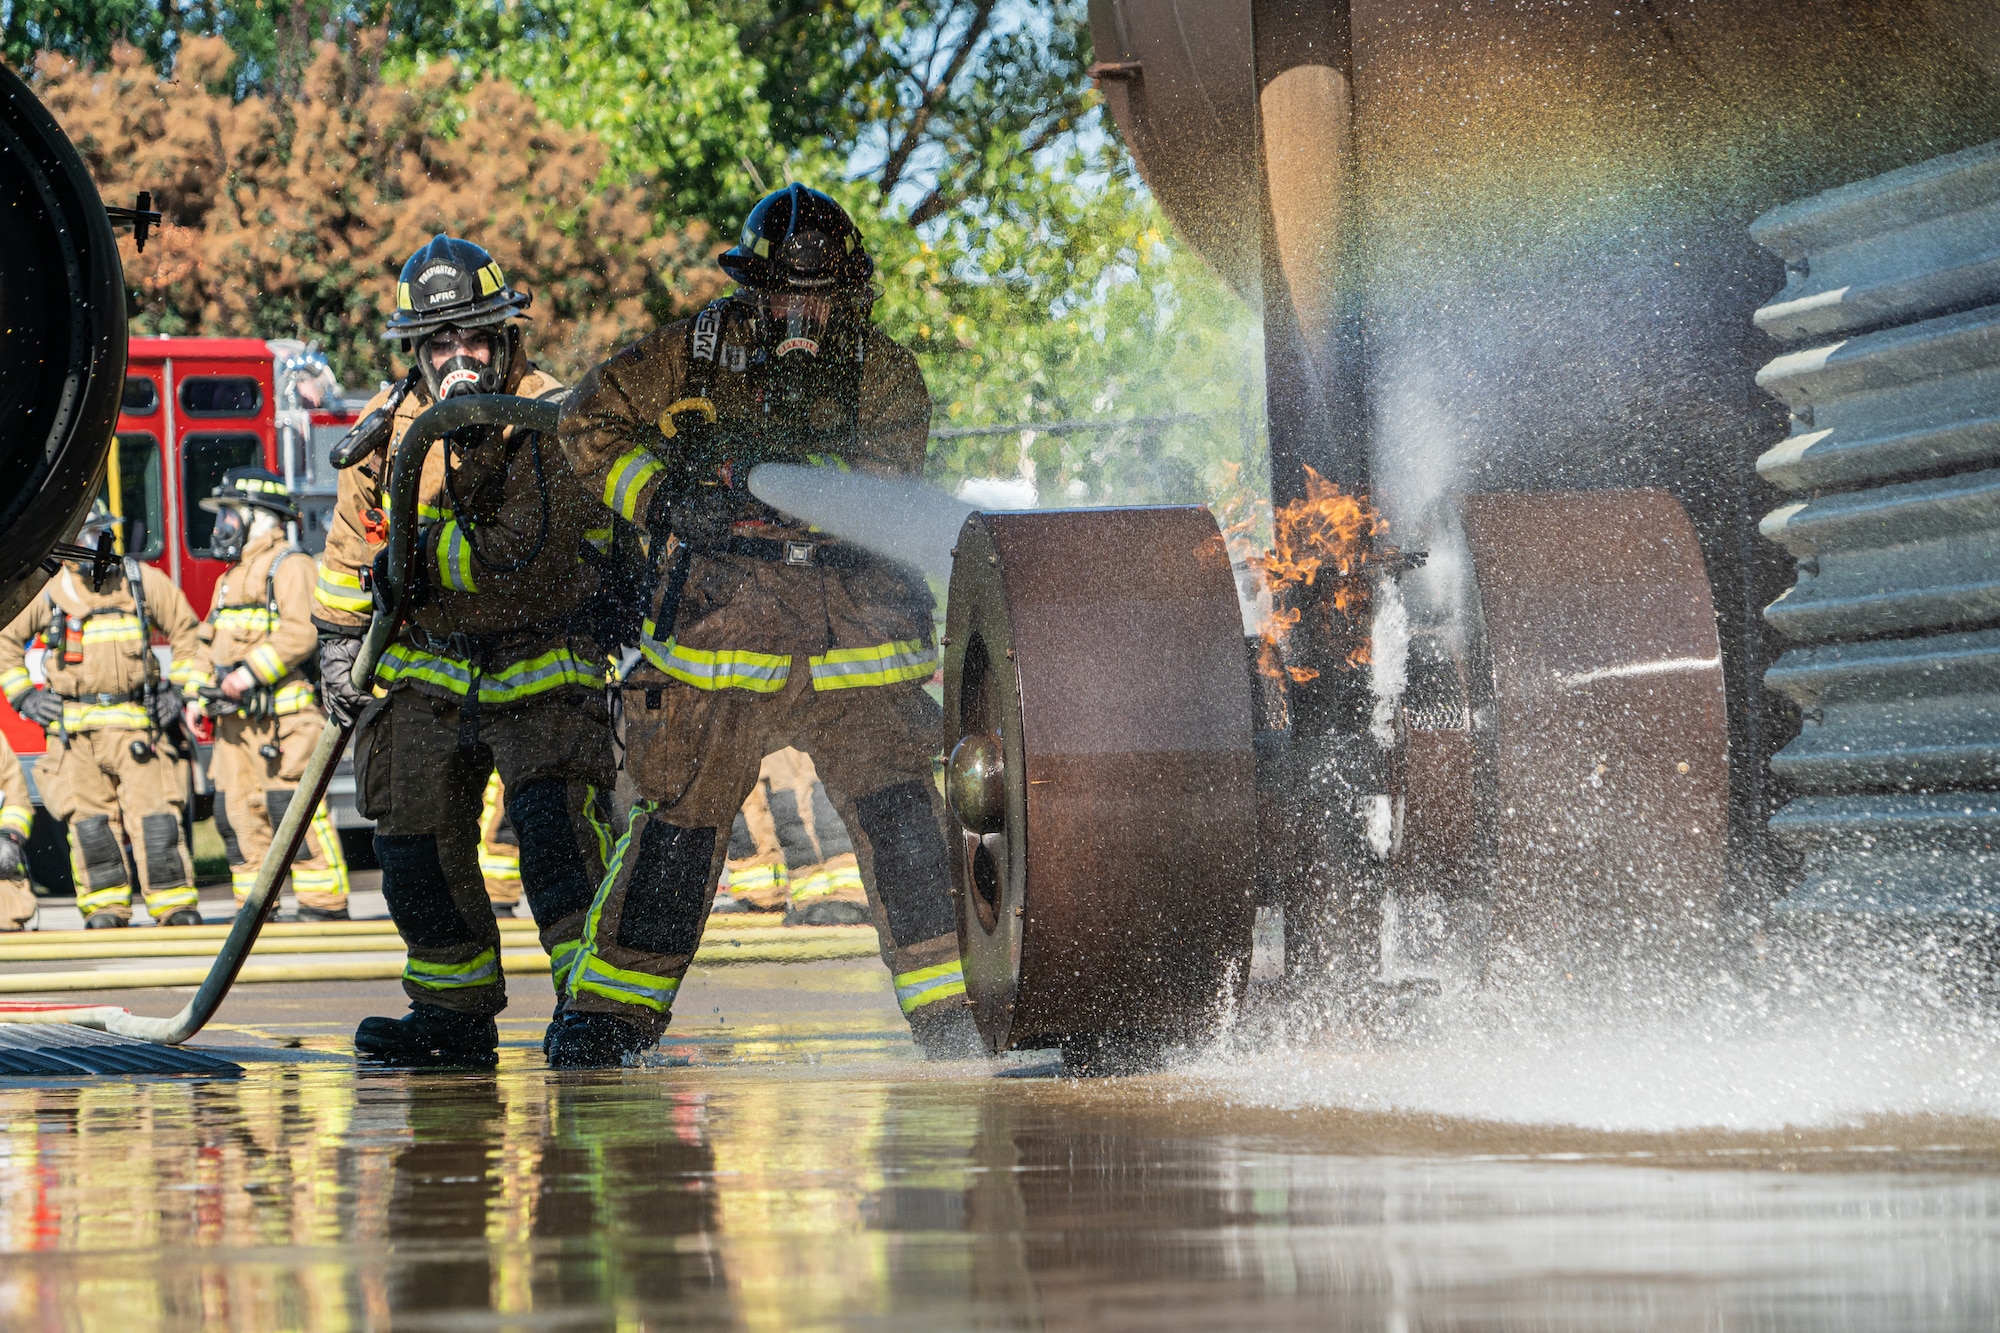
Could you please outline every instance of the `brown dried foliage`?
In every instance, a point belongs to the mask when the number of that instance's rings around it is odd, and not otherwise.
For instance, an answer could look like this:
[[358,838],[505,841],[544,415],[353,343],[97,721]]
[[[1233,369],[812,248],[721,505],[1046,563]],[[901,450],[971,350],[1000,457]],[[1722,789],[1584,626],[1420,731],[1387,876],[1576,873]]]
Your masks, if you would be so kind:
[[592,135],[543,119],[521,91],[491,77],[465,86],[448,62],[433,63],[405,81],[385,80],[380,65],[385,33],[364,29],[342,44],[319,43],[293,100],[231,99],[226,82],[235,56],[219,38],[191,38],[181,48],[173,79],[162,79],[135,47],[119,45],[106,68],[86,68],[47,52],[36,60],[35,88],[82,152],[108,202],[124,202],[149,189],[168,224],[142,255],[122,242],[137,332],[300,338],[321,343],[345,383],[361,386],[392,375],[392,345],[379,339],[403,260],[439,230],[473,239],[491,251],[513,285],[534,292],[529,344],[538,363],[567,379],[651,327],[707,300],[724,285],[705,231],[662,232],[640,193],[600,185],[605,152]]

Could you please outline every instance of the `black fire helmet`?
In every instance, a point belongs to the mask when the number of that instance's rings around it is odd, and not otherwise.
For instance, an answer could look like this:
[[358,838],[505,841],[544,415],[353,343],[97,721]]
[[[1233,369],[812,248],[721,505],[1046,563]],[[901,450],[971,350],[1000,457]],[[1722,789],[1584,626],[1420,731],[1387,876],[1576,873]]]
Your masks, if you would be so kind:
[[472,329],[497,325],[524,315],[532,296],[509,286],[498,264],[486,250],[471,242],[440,233],[406,260],[397,284],[397,308],[381,336],[386,340],[403,340],[412,346],[441,328]]
[[720,256],[720,265],[728,275],[749,289],[854,290],[868,285],[875,267],[849,214],[828,195],[796,183],[767,195],[750,210],[738,245]]
[[298,520],[300,512],[291,492],[280,476],[258,465],[227,469],[210,495],[198,501],[199,508],[219,513],[225,503],[238,503],[267,510],[284,519]]

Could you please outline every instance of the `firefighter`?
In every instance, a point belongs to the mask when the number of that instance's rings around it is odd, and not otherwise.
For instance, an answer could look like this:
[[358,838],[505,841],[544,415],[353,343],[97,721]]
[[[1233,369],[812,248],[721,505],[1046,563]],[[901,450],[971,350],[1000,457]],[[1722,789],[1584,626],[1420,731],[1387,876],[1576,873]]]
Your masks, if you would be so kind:
[[724,891],[719,888],[712,912],[784,911],[786,925],[863,925],[872,919],[853,846],[808,756],[788,747],[763,758],[756,786],[736,817],[730,841]]
[[496,918],[513,918],[522,896],[519,838],[506,814],[504,786],[497,771],[489,777],[482,799],[479,856],[481,874],[488,901]]
[[0,734],[0,931],[23,931],[36,916],[37,907],[28,876],[26,846],[32,831],[34,814],[28,782],[23,767],[4,734]]
[[565,411],[560,437],[574,468],[620,519],[643,521],[660,570],[643,628],[640,661],[621,683],[629,774],[639,794],[597,897],[546,1046],[554,1066],[608,1065],[657,1041],[701,934],[737,811],[756,784],[762,756],[790,744],[813,754],[841,820],[858,835],[859,862],[902,1008],[926,1054],[957,1056],[977,1050],[964,990],[932,764],[941,711],[922,687],[935,668],[931,594],[921,575],[826,539],[754,501],[744,486],[749,467],[762,460],[818,461],[881,472],[918,474],[924,463],[931,403],[914,357],[871,325],[873,264],[851,219],[826,195],[795,185],[764,197],[750,213],[739,245],[719,260],[740,288],[688,320],[657,330],[592,370]]
[[[198,684],[198,622],[182,591],[159,570],[126,556],[101,567],[69,562],[0,635],[0,687],[18,714],[48,730],[49,747],[37,766],[37,784],[49,815],[67,821],[80,909],[89,928],[129,926],[132,911],[127,849],[129,845],[149,914],[163,926],[200,925],[198,898],[183,837],[192,745],[184,719],[184,692]],[[90,546],[121,523],[99,501],[79,531],[78,544]],[[46,687],[36,687],[25,666],[26,648],[38,637],[48,647],[42,661]],[[154,631],[165,636],[172,657],[164,671],[150,642]]]
[[[299,519],[298,509],[282,479],[260,466],[230,469],[201,506],[217,515],[208,546],[218,558],[235,561],[215,586],[211,610],[202,630],[201,674],[207,681],[198,692],[216,727],[209,774],[218,794],[214,817],[230,864],[234,896],[239,909],[252,886],[326,721],[303,667],[316,661],[317,635],[312,624],[316,565],[311,556],[290,542],[285,523]],[[324,799],[320,802],[290,872],[300,921],[349,920],[347,866]]]
[[342,472],[316,594],[325,692],[334,709],[358,720],[354,746],[358,805],[373,820],[385,898],[409,952],[403,983],[412,1007],[402,1019],[366,1018],[354,1039],[361,1057],[386,1064],[491,1067],[496,1059],[496,1015],[506,1004],[497,928],[480,873],[480,816],[489,777],[498,769],[519,843],[524,892],[544,945],[561,968],[576,948],[610,836],[601,809],[615,778],[602,666],[607,652],[583,625],[598,585],[591,545],[605,526],[602,508],[579,486],[553,440],[508,428],[471,428],[430,450],[418,488],[419,562],[408,618],[376,670],[379,699],[356,696],[350,671],[372,611],[368,587],[385,590],[386,500],[393,447],[417,416],[441,399],[471,393],[558,395],[563,386],[528,362],[520,323],[529,296],[510,287],[492,256],[471,242],[440,234],[405,263],[385,338],[401,341],[415,365],[400,390],[384,390],[369,411],[395,400],[391,429]]

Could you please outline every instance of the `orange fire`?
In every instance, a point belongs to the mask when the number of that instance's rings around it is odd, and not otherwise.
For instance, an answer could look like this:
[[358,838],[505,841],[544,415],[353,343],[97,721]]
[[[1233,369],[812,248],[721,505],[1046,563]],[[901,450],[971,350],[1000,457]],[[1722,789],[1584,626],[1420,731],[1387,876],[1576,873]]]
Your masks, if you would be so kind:
[[1346,636],[1359,640],[1345,659],[1350,666],[1363,666],[1369,661],[1369,642],[1364,630],[1369,595],[1364,572],[1381,558],[1372,540],[1388,526],[1366,496],[1350,496],[1308,467],[1306,471],[1306,496],[1278,508],[1273,516],[1273,548],[1245,562],[1262,574],[1271,599],[1271,611],[1260,629],[1259,670],[1270,676],[1286,675],[1297,683],[1316,678],[1318,670],[1283,663],[1283,646],[1304,615],[1299,593],[1325,577],[1335,581],[1330,597],[1320,601],[1343,620]]

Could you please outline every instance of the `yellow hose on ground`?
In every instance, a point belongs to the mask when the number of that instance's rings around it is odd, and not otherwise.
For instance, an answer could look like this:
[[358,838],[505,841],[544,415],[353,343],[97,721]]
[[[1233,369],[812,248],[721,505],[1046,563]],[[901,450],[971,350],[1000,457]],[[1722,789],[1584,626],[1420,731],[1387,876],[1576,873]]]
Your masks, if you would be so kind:
[[[153,928],[140,927],[111,931],[73,930],[0,932],[0,960],[12,955],[10,951],[72,940],[106,943],[134,943],[156,939],[193,940],[215,940],[225,938],[233,927],[219,924],[194,927]],[[273,923],[263,926],[258,939],[338,937],[352,935],[396,934],[393,923],[387,918],[368,920],[309,923]],[[705,926],[706,932],[780,929],[778,912],[710,917]],[[501,918],[496,923],[504,939],[509,934],[536,935],[534,922],[524,918]],[[790,927],[792,931],[822,928]]]
[[[213,939],[190,938],[175,930],[106,940],[100,932],[64,932],[65,939],[9,945],[0,949],[0,964],[75,960],[188,957],[214,958],[220,945]],[[334,936],[258,938],[251,956],[404,951],[402,940],[394,931],[349,932]],[[814,939],[849,938],[876,939],[873,926],[772,928],[755,931],[736,930],[718,934],[715,939],[801,942]],[[502,947],[539,948],[537,936],[531,931],[502,931]]]
[[[696,967],[752,963],[789,963],[875,957],[880,953],[872,928],[842,928],[841,938],[705,941],[695,960]],[[0,994],[15,995],[199,985],[209,975],[206,966],[57,971],[0,975]],[[403,974],[403,959],[357,959],[320,962],[246,963],[235,980],[248,983],[355,981],[397,979]],[[549,957],[537,948],[502,951],[503,968],[520,975],[548,972]]]

